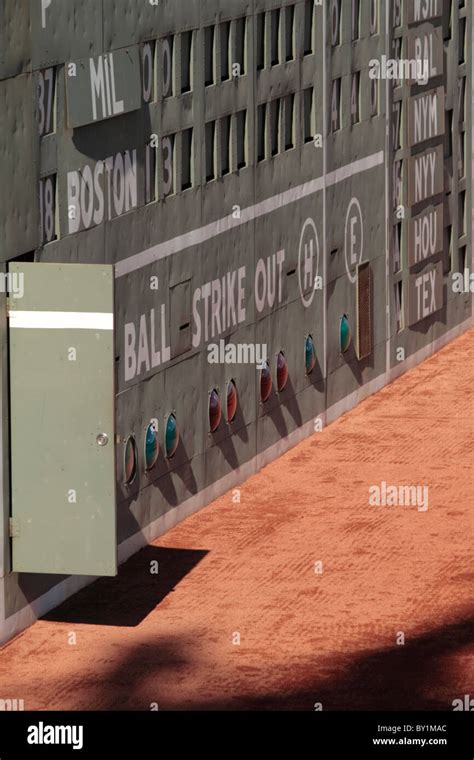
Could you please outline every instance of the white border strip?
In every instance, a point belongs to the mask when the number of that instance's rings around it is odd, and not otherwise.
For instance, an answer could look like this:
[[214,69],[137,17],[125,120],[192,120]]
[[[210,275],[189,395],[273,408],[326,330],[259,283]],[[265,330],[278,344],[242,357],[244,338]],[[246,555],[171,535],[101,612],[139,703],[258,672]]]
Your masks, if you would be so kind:
[[328,187],[347,180],[356,175],[384,164],[384,151],[380,151],[331,172],[324,177],[320,177],[290,189],[242,210],[240,218],[236,219],[231,214],[205,226],[191,231],[154,246],[120,261],[115,264],[115,278],[119,278],[169,256],[193,246],[198,245],[217,236],[293,203]]
[[[473,123],[474,119],[474,86],[473,82],[474,74],[474,10],[471,3],[471,54],[471,67],[470,71],[466,76],[467,81],[466,85],[470,84],[471,90],[471,108],[468,120],[471,131],[471,242],[471,265],[474,270],[474,127]],[[466,3],[466,12],[469,13],[468,7]],[[466,21],[466,30],[467,28],[467,19]]]
[[[391,136],[390,123],[392,116],[392,112],[390,100],[390,96],[391,80],[385,79],[385,109],[386,113],[385,126],[385,147],[386,151],[385,164],[385,278],[386,299],[385,310],[386,338],[386,370],[389,371],[390,367],[391,337],[390,333],[391,321],[390,307],[392,294],[392,286],[390,275],[390,249],[393,231],[393,219],[390,210],[390,167],[389,163],[390,151],[390,140]],[[390,50],[390,26],[391,4],[388,4],[385,9],[385,50]],[[379,79],[379,96],[381,99],[381,83]],[[380,14],[380,5],[378,11]]]
[[[306,423],[253,458],[217,481],[172,509],[122,542],[118,548],[118,557],[120,565],[132,555],[186,518],[245,480],[264,466],[314,433],[314,419]],[[468,320],[453,328],[429,345],[422,348],[395,367],[384,373],[337,402],[320,415],[325,426],[359,404],[362,400],[375,393],[398,377],[419,364],[474,326],[474,318],[470,317]],[[0,645],[5,644],[20,632],[82,588],[95,581],[96,577],[70,576],[42,595],[4,620],[4,578],[0,578]]]
[[48,311],[23,311],[9,310],[9,323],[11,328],[24,329],[76,329],[99,330],[113,330],[114,326],[114,313],[74,312]]
[[327,152],[328,138],[327,79],[328,55],[328,48],[326,44],[327,16],[327,4],[323,3],[323,14],[321,48],[323,52],[323,138],[323,172],[325,180],[323,191],[323,270],[324,302],[322,319],[323,325],[323,365],[322,369],[323,375],[326,381],[328,368],[327,353],[328,342],[327,335],[328,307],[327,267],[328,265],[327,236],[327,182],[328,178],[327,171],[328,150]]

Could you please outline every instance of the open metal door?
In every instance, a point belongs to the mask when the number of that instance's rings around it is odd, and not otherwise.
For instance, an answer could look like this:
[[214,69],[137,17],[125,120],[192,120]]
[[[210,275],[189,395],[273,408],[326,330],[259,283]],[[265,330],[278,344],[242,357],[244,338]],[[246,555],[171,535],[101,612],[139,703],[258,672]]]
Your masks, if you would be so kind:
[[117,574],[116,506],[115,491],[113,266],[71,264],[11,263],[9,267],[10,279],[9,318],[11,420],[12,570],[16,572],[109,576]]

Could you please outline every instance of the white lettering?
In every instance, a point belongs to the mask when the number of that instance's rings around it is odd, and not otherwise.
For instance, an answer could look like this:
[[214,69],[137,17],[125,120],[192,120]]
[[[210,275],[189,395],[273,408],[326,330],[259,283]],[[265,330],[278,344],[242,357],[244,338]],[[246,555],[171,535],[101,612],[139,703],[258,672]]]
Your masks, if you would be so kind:
[[90,70],[91,86],[92,108],[94,122],[98,118],[97,113],[97,99],[100,98],[102,109],[102,119],[107,115],[106,108],[104,82],[104,77],[103,60],[101,56],[97,59],[97,69],[93,58],[90,58]]
[[46,27],[46,9],[50,7],[52,0],[41,0],[41,8],[42,28],[45,29]]
[[70,234],[103,223],[104,217],[109,220],[128,212],[132,208],[136,208],[138,204],[137,159],[137,151],[134,149],[96,163],[92,168],[87,164],[79,171],[69,172],[67,176],[68,209],[73,209],[74,213],[68,213],[68,230]]

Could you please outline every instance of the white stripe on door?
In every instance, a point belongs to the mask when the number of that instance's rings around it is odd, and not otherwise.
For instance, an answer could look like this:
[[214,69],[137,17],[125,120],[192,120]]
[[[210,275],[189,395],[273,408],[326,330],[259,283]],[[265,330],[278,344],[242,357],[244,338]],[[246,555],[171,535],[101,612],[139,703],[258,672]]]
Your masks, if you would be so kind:
[[114,313],[74,312],[52,311],[31,311],[9,310],[10,328],[35,329],[77,329],[100,330],[113,330],[114,322]]

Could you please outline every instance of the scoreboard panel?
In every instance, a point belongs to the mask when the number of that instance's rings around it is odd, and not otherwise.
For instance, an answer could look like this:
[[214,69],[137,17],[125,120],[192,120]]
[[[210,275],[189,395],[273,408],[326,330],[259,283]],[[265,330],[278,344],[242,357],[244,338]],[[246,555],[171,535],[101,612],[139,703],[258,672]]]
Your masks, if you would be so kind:
[[[436,338],[472,314],[472,300],[469,294],[453,294],[453,283],[457,272],[465,266],[463,255],[467,231],[464,208],[467,196],[471,197],[471,169],[465,162],[465,126],[470,113],[463,94],[466,87],[472,88],[471,71],[465,64],[468,41],[467,9],[464,3],[434,2],[408,4],[406,17],[401,13],[392,16],[392,46],[399,57],[404,49],[419,62],[426,84],[411,78],[405,82],[393,81],[392,94],[394,105],[392,122],[393,176],[393,210],[391,279],[393,289],[390,296],[392,319],[392,367],[426,343],[427,336]],[[438,315],[432,324],[429,320],[434,315]]]

